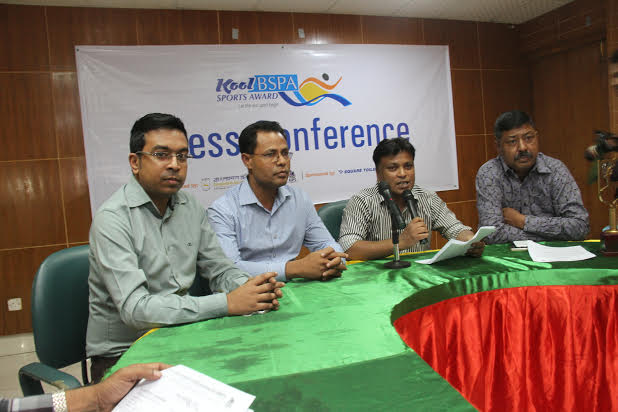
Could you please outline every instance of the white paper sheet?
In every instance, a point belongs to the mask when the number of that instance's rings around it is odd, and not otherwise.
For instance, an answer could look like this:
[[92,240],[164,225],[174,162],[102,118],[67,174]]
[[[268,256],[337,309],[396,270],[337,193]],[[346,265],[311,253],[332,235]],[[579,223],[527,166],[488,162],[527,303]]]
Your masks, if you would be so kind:
[[183,365],[178,365],[162,371],[162,377],[155,381],[147,381],[143,380],[131,390],[112,411],[119,412],[143,412],[164,411],[185,412],[206,411],[246,412],[256,396],[248,394]]
[[581,246],[559,247],[552,247],[539,244],[533,241],[528,241],[528,252],[533,261],[538,262],[576,261],[589,259],[597,256],[595,255],[585,249]]
[[424,264],[430,264],[455,257],[464,255],[467,251],[472,243],[478,242],[495,231],[497,229],[493,226],[484,226],[479,228],[473,238],[465,242],[454,239],[449,240],[433,257],[429,259],[417,260],[414,262]]

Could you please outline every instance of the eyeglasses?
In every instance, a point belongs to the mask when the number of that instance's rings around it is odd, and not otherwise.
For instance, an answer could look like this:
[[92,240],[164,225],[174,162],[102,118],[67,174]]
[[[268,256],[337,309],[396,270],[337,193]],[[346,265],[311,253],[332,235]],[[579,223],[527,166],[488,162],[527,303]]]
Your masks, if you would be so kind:
[[187,153],[180,153],[158,152],[153,152],[137,151],[136,154],[144,154],[149,155],[153,157],[157,160],[163,162],[168,162],[173,158],[171,157],[176,157],[178,163],[186,163],[188,158],[189,159],[194,157]]
[[530,144],[534,142],[538,135],[538,131],[533,131],[519,136],[509,136],[504,138],[504,145],[511,147],[515,147],[519,145],[520,139],[525,145]]
[[273,163],[277,161],[280,155],[285,161],[286,161],[291,159],[293,156],[293,152],[285,151],[278,152],[273,150],[274,151],[269,151],[261,154],[255,153],[252,155],[262,156],[265,160],[269,160],[273,162]]

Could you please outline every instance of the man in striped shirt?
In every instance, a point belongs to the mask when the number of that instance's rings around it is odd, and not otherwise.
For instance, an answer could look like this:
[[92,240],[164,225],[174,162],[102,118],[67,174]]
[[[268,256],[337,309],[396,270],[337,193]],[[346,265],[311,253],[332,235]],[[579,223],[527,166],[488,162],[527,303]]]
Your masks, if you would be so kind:
[[[471,228],[462,224],[435,193],[415,185],[415,173],[414,164],[415,150],[408,140],[403,138],[381,140],[374,151],[373,156],[378,181],[385,181],[390,187],[393,199],[402,212],[406,227],[400,232],[399,243],[401,252],[426,251],[431,244],[431,231],[437,229],[445,238],[466,241],[474,236]],[[343,212],[339,241],[351,260],[367,260],[383,258],[393,253],[391,219],[386,203],[375,185],[352,196]],[[417,201],[419,216],[411,216],[402,195],[405,190],[410,190]],[[467,254],[473,256],[480,256],[484,249],[484,242],[473,243]],[[424,239],[428,239],[427,243],[420,243]]]

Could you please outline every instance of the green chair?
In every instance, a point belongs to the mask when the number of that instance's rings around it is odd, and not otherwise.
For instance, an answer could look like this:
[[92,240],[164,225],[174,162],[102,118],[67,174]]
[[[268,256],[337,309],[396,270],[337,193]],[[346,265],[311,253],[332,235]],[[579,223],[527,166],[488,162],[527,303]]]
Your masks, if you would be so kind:
[[330,233],[336,241],[338,240],[340,231],[340,227],[342,218],[343,210],[347,204],[348,200],[335,201],[337,202],[328,203],[321,207],[318,211],[319,216]]
[[56,252],[46,258],[40,266],[33,282],[31,303],[33,333],[37,355],[40,361],[23,366],[18,373],[19,380],[24,396],[44,393],[41,381],[64,390],[81,386],[80,382],[73,375],[57,370],[78,362],[82,363],[82,378],[85,385],[88,381],[85,346],[89,307],[88,299],[89,291],[88,285],[89,265],[88,257],[89,245],[69,248]]

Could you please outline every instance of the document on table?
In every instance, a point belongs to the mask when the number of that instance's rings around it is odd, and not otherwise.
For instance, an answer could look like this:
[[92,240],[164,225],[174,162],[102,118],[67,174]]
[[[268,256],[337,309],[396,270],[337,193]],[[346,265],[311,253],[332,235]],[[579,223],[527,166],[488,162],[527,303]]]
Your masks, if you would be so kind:
[[578,261],[596,257],[597,256],[580,246],[560,247],[552,247],[543,245],[529,240],[528,243],[528,252],[533,261],[538,262]]
[[143,380],[130,391],[112,411],[119,412],[141,412],[164,411],[184,412],[205,411],[246,412],[256,396],[248,394],[183,365],[177,365],[162,371],[162,375],[158,380],[152,381]]
[[462,241],[454,239],[449,240],[433,257],[429,259],[417,260],[414,262],[424,264],[430,264],[434,263],[455,257],[464,255],[467,251],[472,243],[478,242],[495,231],[497,229],[493,226],[484,226],[479,228],[473,238],[467,241]]
[[513,241],[514,246],[518,248],[527,248],[527,240],[517,240]]

